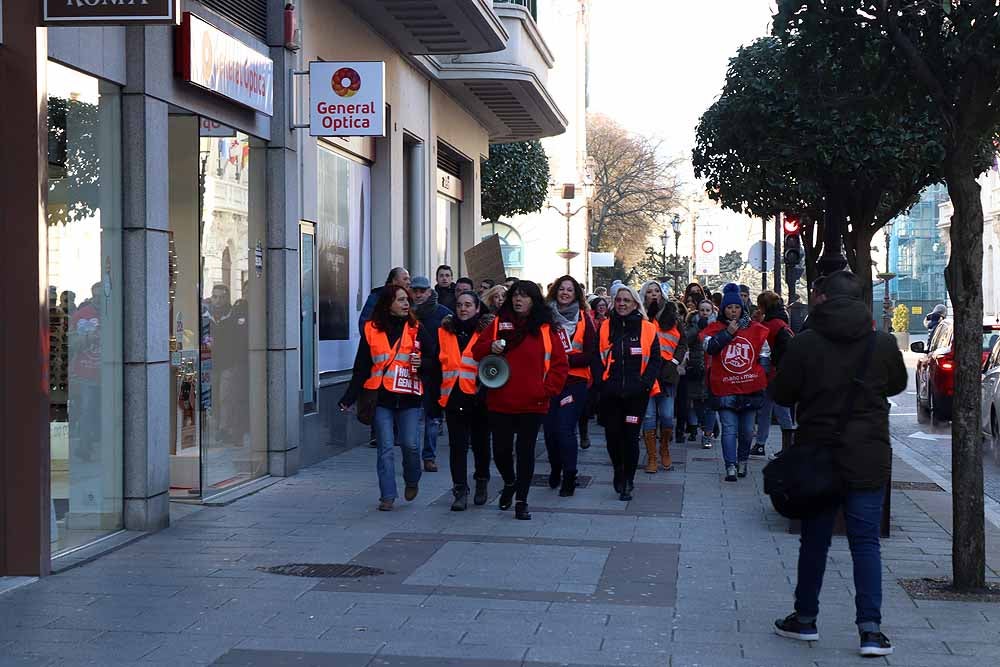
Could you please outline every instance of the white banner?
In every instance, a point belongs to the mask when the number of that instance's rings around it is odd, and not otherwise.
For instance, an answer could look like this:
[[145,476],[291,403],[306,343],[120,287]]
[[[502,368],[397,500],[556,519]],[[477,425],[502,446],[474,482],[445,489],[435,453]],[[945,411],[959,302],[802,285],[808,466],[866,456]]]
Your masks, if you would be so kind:
[[189,12],[185,12],[181,30],[181,57],[183,78],[192,83],[269,116],[273,115],[273,60]]
[[378,61],[350,62],[310,62],[309,74],[310,136],[385,136],[385,63]]

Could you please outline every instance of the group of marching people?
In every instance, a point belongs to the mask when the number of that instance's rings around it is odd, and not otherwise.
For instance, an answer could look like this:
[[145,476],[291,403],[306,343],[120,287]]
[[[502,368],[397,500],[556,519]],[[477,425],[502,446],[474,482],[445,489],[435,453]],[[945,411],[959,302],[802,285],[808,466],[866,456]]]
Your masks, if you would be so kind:
[[[604,427],[615,492],[621,501],[631,501],[640,460],[640,438],[646,447],[645,473],[672,470],[671,444],[686,435],[708,449],[720,430],[727,482],[746,476],[750,452],[762,453],[773,409],[789,434],[793,428],[789,415],[768,401],[765,389],[783,343],[791,333],[779,296],[764,292],[754,313],[738,285],[726,285],[720,296],[708,296],[697,282],[689,285],[682,299],[669,298],[667,286],[651,280],[639,290],[617,282],[588,296],[581,284],[568,274],[555,280],[544,295],[539,285],[528,280],[484,281],[477,288],[468,277],[453,281],[451,267],[439,267],[434,288],[425,276],[411,279],[405,268],[393,268],[384,286],[373,291],[359,321],[361,337],[350,383],[339,404],[343,411],[364,400],[374,403],[372,424],[380,489],[379,510],[392,511],[397,495],[394,446],[401,447],[405,500],[417,497],[421,472],[434,472],[438,421],[443,413],[449,437],[454,511],[488,502],[491,458],[504,481],[498,503],[501,510],[513,508],[516,519],[531,519],[527,500],[535,469],[535,444],[542,428],[550,466],[548,485],[567,498],[577,489],[578,451],[590,447],[589,422],[594,417]],[[502,356],[510,372],[506,382],[487,390],[478,379],[479,364],[490,355]],[[468,449],[474,454],[473,489],[468,484]]]

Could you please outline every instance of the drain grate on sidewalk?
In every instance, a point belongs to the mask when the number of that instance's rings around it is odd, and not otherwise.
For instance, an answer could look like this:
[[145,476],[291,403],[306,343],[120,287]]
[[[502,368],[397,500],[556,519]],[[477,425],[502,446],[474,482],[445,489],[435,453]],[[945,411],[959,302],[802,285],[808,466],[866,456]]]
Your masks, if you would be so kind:
[[262,566],[255,569],[259,571],[278,575],[315,578],[355,578],[377,576],[386,574],[385,570],[377,568],[354,564],[287,564],[275,566]]
[[[548,479],[548,475],[543,474],[533,475],[531,486],[547,488],[549,486]],[[588,475],[577,475],[576,486],[579,488],[588,488],[591,484],[593,480],[592,476]]]
[[944,492],[943,488],[937,484],[932,482],[892,481],[892,490],[914,490],[923,491]]

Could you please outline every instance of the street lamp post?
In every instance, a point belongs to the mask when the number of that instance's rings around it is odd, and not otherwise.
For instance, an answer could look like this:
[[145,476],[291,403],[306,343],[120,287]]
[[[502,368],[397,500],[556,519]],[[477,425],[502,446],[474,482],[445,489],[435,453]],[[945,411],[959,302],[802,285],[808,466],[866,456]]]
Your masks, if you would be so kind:
[[681,217],[677,214],[673,214],[671,221],[671,225],[674,234],[675,246],[674,260],[673,264],[674,268],[670,273],[674,279],[674,290],[675,294],[679,294],[679,276],[683,273],[680,269],[679,240],[681,235]]
[[891,280],[897,276],[890,272],[890,249],[891,239],[892,223],[891,221],[884,226],[885,234],[885,270],[877,276],[883,283],[884,292],[883,301],[883,327],[886,332],[891,332],[892,314],[892,304],[889,287]]
[[669,240],[669,232],[665,229],[660,238],[662,246],[661,263],[661,275],[660,280],[665,281],[669,273],[667,261],[667,247]]
[[568,183],[562,186],[563,194],[563,199],[567,199],[564,211],[549,202],[545,203],[547,208],[555,211],[565,218],[566,222],[566,247],[555,253],[566,261],[566,275],[571,275],[570,270],[570,261],[581,253],[571,250],[571,219],[577,214],[588,207],[589,199],[592,195],[592,184],[584,181],[584,191],[585,203],[574,210],[571,208],[571,202],[575,197],[575,184]]

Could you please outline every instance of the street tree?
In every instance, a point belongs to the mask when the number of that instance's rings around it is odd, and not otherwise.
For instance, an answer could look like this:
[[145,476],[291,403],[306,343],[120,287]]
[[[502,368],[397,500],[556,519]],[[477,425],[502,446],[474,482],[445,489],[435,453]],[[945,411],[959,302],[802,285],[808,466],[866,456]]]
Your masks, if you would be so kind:
[[490,145],[490,158],[483,164],[481,180],[482,216],[486,222],[496,223],[505,218],[539,211],[544,206],[548,192],[549,170],[548,158],[538,140],[524,142]]
[[[1000,124],[1000,59],[996,54],[1000,38],[1000,8],[995,0],[780,0],[775,25],[791,33],[823,34],[832,55],[849,59],[859,50],[887,53],[894,63],[903,63],[904,71],[897,70],[896,86],[907,88],[905,95],[916,113],[926,113],[938,129],[930,144],[939,155],[939,167],[955,209],[949,230],[952,250],[945,276],[955,313],[955,384],[952,425],[953,585],[962,590],[981,589],[985,584],[984,500],[980,423],[980,381],[982,308],[982,257],[983,211],[977,179],[989,163]],[[863,71],[858,79],[870,79],[872,72]]]
[[590,206],[590,228],[589,251],[612,251],[628,266],[635,266],[642,258],[652,230],[658,228],[663,218],[673,208],[678,192],[676,169],[677,161],[666,160],[661,153],[661,143],[651,139],[628,131],[612,119],[599,114],[588,116],[587,139],[587,155],[593,159],[594,192]]
[[741,49],[731,61],[721,97],[701,116],[693,156],[696,175],[707,179],[708,194],[727,208],[764,219],[781,212],[795,212],[816,221],[825,218],[829,202],[838,204],[849,220],[842,233],[849,263],[866,287],[866,301],[871,304],[872,268],[870,262],[872,237],[885,223],[912,206],[925,186],[940,180],[937,164],[941,148],[935,141],[937,126],[925,111],[914,112],[906,91],[895,82],[900,70],[882,44],[869,45],[853,37],[852,46],[864,45],[864,50],[835,49],[837,39],[852,39],[852,35],[830,34],[805,21],[788,30],[780,13],[775,19],[775,36],[765,37]]
[[97,105],[70,98],[51,96],[48,103],[49,187],[49,205],[47,211],[49,224],[56,225],[89,219],[99,210],[101,174],[102,165],[97,147],[98,109]]

